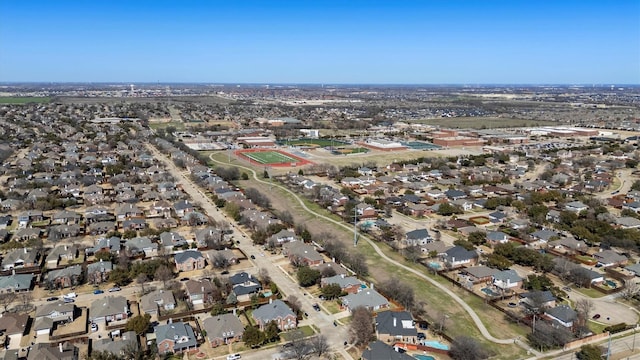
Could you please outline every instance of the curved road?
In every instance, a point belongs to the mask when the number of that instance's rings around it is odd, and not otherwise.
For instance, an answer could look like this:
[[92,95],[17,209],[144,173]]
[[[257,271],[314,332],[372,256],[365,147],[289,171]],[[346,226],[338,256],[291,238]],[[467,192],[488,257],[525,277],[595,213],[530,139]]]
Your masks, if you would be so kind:
[[[514,338],[508,339],[500,339],[491,335],[474,310],[451,290],[415,269],[410,268],[390,258],[371,240],[365,236],[360,237],[366,240],[374,249],[378,255],[388,262],[414,274],[429,282],[444,292],[452,298],[461,306],[462,306],[472,319],[483,336],[490,341],[499,344],[512,344],[517,343],[528,351],[535,352],[530,347]],[[256,173],[253,169],[237,164],[232,164],[235,166],[251,172],[255,180],[262,183],[277,187],[291,194],[306,211],[344,228],[351,231],[353,229],[343,223],[317,213],[307,207],[297,194],[281,185],[259,179]],[[210,159],[214,162],[223,165],[231,165],[231,164],[219,161],[215,159],[210,155]]]

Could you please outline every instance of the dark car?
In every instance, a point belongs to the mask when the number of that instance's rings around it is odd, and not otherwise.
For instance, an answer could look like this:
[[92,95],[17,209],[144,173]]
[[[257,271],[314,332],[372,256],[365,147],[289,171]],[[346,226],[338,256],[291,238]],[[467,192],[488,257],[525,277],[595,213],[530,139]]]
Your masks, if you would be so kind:
[[53,301],[57,301],[58,299],[58,297],[50,297],[45,300],[49,302]]
[[103,294],[104,292],[103,290],[97,289],[92,292],[97,295],[98,294]]
[[420,340],[425,340],[426,338],[425,334],[421,332],[418,332],[417,335],[417,339]]
[[596,314],[594,315],[593,315],[592,319],[596,320],[594,319],[598,319],[602,316],[600,314]]
[[288,348],[293,346],[295,344],[288,342],[290,343],[287,343],[283,344],[283,348]]
[[313,304],[313,306],[314,310],[319,311],[320,311],[320,308],[318,304],[316,303],[317,304]]
[[419,328],[422,330],[427,330],[428,328],[428,323],[426,322],[420,322],[419,324]]
[[255,256],[254,255],[250,255],[250,257],[251,259],[255,259]]
[[181,278],[180,281],[187,281],[190,279],[186,277],[185,278]]

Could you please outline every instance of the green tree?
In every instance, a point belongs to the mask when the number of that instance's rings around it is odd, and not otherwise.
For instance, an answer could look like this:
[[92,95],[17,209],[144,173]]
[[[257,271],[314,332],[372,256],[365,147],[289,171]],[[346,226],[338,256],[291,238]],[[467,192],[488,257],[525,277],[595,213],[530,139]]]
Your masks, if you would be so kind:
[[140,315],[130,318],[127,322],[125,328],[126,331],[134,331],[137,335],[141,335],[145,333],[149,327],[151,315],[147,314]]
[[243,172],[241,176],[241,179],[244,180],[248,180],[249,178],[248,174],[245,172]]
[[443,203],[439,205],[437,212],[438,215],[447,216],[449,216],[455,214],[462,214],[463,212],[460,208],[454,205],[447,203]]
[[119,286],[124,286],[130,283],[131,279],[127,270],[118,267],[114,269],[109,273],[109,281]]
[[576,358],[579,360],[601,360],[602,358],[603,353],[601,349],[597,346],[595,345],[583,345],[580,350],[576,353]]
[[510,268],[513,264],[510,260],[499,254],[493,253],[487,256],[487,264],[488,266],[496,268],[500,270],[505,270]]
[[106,261],[113,262],[114,258],[114,254],[113,254],[108,250],[100,250],[94,254],[95,259],[98,261]]
[[486,233],[481,231],[474,231],[476,232],[471,232],[468,236],[468,241],[477,246],[477,245],[481,245],[485,243],[486,241]]
[[469,251],[474,250],[475,248],[475,246],[470,242],[466,240],[458,239],[454,241],[454,245],[460,246],[464,248]]
[[329,300],[336,298],[340,296],[342,292],[342,290],[339,284],[328,284],[321,288],[321,292],[324,297]]
[[278,340],[279,340],[279,329],[276,321],[272,320],[266,325],[264,333],[264,337],[267,342],[274,342]]
[[311,286],[317,283],[321,276],[320,271],[311,268],[307,266],[303,266],[298,269],[297,276],[298,281],[301,286],[306,287]]
[[225,314],[226,312],[226,310],[224,306],[225,305],[220,302],[215,302],[212,307],[211,311],[211,315],[213,316]]
[[255,326],[250,325],[245,328],[243,335],[243,341],[245,345],[251,347],[249,348],[254,348],[258,347],[264,343],[265,337],[263,333]]

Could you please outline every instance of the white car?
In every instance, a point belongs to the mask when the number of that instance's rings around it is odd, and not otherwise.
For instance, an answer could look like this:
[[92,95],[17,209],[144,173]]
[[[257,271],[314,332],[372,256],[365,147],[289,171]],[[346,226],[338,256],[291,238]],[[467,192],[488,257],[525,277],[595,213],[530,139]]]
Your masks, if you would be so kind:
[[121,288],[119,287],[113,287],[108,290],[110,292],[116,292],[121,290]]
[[98,331],[98,325],[95,323],[91,323],[91,331],[94,332]]
[[77,294],[74,292],[73,292],[63,295],[63,298],[69,299],[73,299],[77,297]]

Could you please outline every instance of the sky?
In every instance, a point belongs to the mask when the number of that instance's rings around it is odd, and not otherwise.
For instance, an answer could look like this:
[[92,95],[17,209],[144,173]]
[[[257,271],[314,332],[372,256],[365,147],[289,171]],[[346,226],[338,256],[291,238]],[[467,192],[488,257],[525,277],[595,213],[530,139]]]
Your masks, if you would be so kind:
[[640,84],[640,0],[593,1],[589,0],[469,1],[456,0],[390,1],[361,0],[291,1],[191,0],[75,1],[0,0],[0,82],[257,83],[368,84]]

